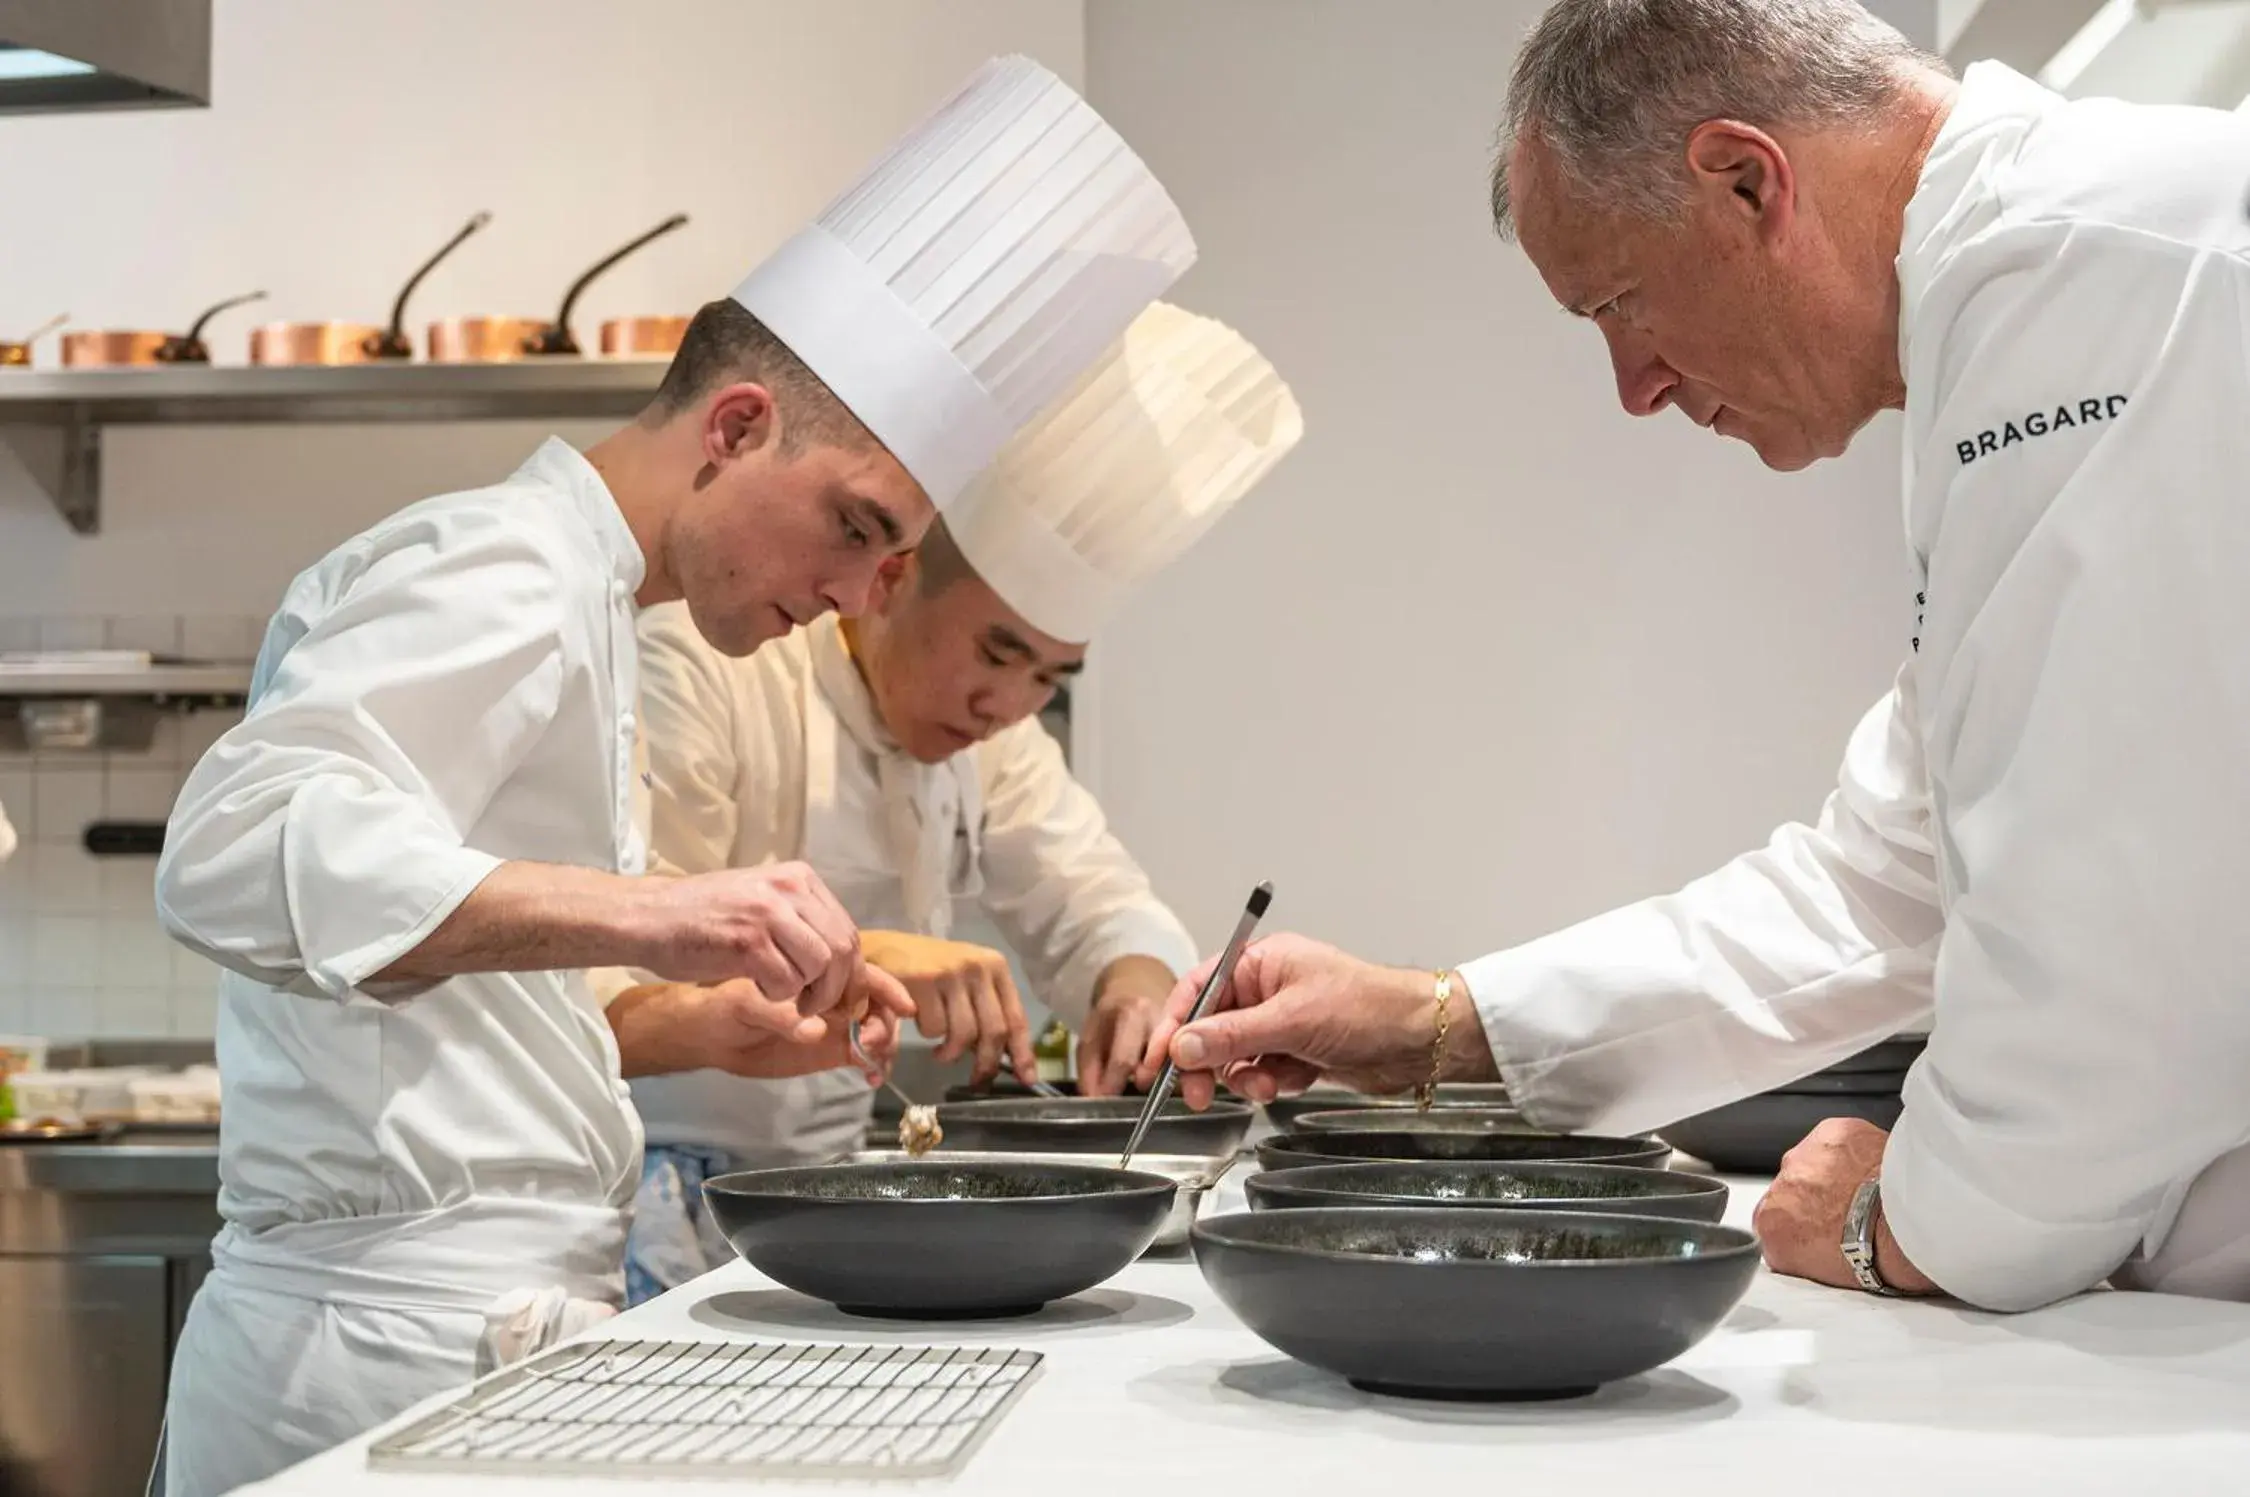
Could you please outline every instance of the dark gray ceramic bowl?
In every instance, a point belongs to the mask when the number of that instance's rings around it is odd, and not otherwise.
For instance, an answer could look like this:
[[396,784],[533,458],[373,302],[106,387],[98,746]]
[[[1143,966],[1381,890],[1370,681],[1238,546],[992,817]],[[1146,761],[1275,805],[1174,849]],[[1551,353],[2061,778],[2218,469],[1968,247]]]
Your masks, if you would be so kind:
[[1775,1094],[1836,1096],[1841,1095],[1879,1096],[1900,1094],[1907,1074],[1905,1070],[1858,1072],[1818,1072],[1770,1089]]
[[1903,1071],[1911,1067],[1927,1046],[1927,1036],[1906,1036],[1880,1042],[1824,1069],[1821,1074],[1846,1074],[1885,1071]]
[[1423,1113],[1410,1105],[1402,1108],[1352,1108],[1309,1112],[1299,1116],[1289,1131],[1301,1134],[1373,1131],[1476,1133],[1536,1133],[1545,1132],[1527,1121],[1519,1110],[1509,1107],[1473,1106],[1435,1107]]
[[1364,1163],[1274,1170],[1245,1177],[1244,1188],[1251,1210],[1300,1209],[1357,1205],[1457,1209],[1567,1210],[1662,1217],[1716,1223],[1724,1214],[1729,1192],[1721,1180],[1668,1170],[1591,1164],[1516,1164],[1449,1161]]
[[[1301,1117],[1311,1112],[1347,1109],[1379,1109],[1387,1111],[1414,1108],[1415,1100],[1411,1094],[1382,1096],[1338,1089],[1321,1088],[1258,1105],[1272,1127],[1282,1130],[1292,1129]],[[1498,1083],[1447,1083],[1439,1086],[1434,1105],[1441,1108],[1507,1106],[1509,1102],[1506,1086]]]
[[1098,1284],[1135,1260],[1159,1233],[1178,1187],[1162,1175],[1097,1167],[962,1158],[745,1171],[714,1177],[703,1188],[714,1219],[739,1256],[778,1283],[854,1314],[917,1319],[993,1317],[1025,1313]]
[[1837,1117],[1862,1118],[1886,1129],[1895,1125],[1904,1107],[1899,1096],[1813,1095],[1775,1092],[1750,1097],[1681,1121],[1660,1131],[1659,1136],[1679,1151],[1722,1171],[1769,1174],[1777,1170],[1783,1156],[1824,1120]]
[[[945,1151],[1080,1153],[1121,1152],[1144,1105],[1141,1098],[1081,1098],[1045,1099],[1033,1097],[942,1103],[936,1108]],[[1238,1150],[1254,1119],[1249,1105],[1216,1100],[1205,1112],[1197,1113],[1176,1098],[1168,1100],[1139,1147],[1152,1154],[1227,1156]]]
[[1276,1170],[1305,1165],[1382,1161],[1477,1160],[1517,1163],[1593,1162],[1661,1167],[1672,1150],[1661,1141],[1582,1135],[1554,1135],[1530,1133],[1463,1133],[1439,1131],[1368,1131],[1282,1135],[1259,1142],[1256,1153],[1263,1169]]
[[1361,1207],[1237,1213],[1203,1219],[1190,1234],[1199,1268],[1218,1296],[1251,1330],[1283,1353],[1375,1392],[1442,1398],[1552,1398],[1578,1395],[1668,1363],[1709,1334],[1743,1296],[1760,1261],[1756,1238],[1736,1228],[1637,1216],[1460,1209]]

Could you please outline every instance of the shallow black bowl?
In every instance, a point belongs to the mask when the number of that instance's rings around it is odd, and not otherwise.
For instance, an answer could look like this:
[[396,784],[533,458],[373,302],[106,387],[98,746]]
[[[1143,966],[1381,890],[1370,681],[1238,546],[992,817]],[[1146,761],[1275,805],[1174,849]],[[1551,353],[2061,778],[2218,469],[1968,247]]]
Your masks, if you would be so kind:
[[1409,1105],[1401,1108],[1350,1108],[1308,1112],[1299,1116],[1289,1131],[1300,1134],[1372,1131],[1395,1132],[1499,1133],[1545,1133],[1527,1120],[1519,1110],[1509,1107],[1459,1105],[1422,1112]]
[[1736,1228],[1639,1216],[1460,1209],[1359,1207],[1237,1213],[1203,1219],[1190,1234],[1199,1268],[1218,1296],[1251,1330],[1283,1353],[1375,1392],[1447,1398],[1542,1398],[1574,1396],[1663,1365],[1708,1335],[1743,1296],[1760,1261],[1756,1238]]
[[[1041,1095],[1011,1076],[1000,1075],[980,1086],[958,1084],[947,1086],[942,1099],[947,1103],[980,1100],[1029,1098]],[[1078,1084],[1075,1080],[1063,1080],[1052,1084],[1067,1097],[1079,1096]]]
[[1820,1074],[1850,1074],[1887,1071],[1903,1071],[1911,1067],[1927,1046],[1927,1036],[1905,1036],[1882,1041],[1824,1069]]
[[1886,1129],[1895,1125],[1904,1107],[1898,1095],[1823,1095],[1777,1092],[1758,1095],[1688,1118],[1659,1131],[1659,1137],[1682,1152],[1719,1170],[1768,1174],[1778,1169],[1783,1156],[1825,1119],[1840,1117],[1861,1118]]
[[[1122,1151],[1141,1112],[1144,1098],[1081,1098],[1045,1099],[1033,1097],[943,1103],[936,1108],[945,1150],[1000,1152],[1087,1153]],[[1233,1154],[1240,1146],[1254,1119],[1248,1104],[1218,1101],[1199,1114],[1176,1098],[1168,1100],[1139,1147],[1149,1153],[1213,1157]]]
[[1093,1166],[981,1160],[964,1158],[744,1171],[707,1180],[704,1193],[715,1221],[740,1257],[778,1283],[856,1314],[906,1318],[990,1317],[1026,1313],[1102,1282],[1138,1257],[1159,1233],[1178,1187],[1165,1176]]
[[1729,1192],[1722,1180],[1668,1170],[1592,1164],[1520,1164],[1447,1161],[1443,1162],[1379,1162],[1272,1170],[1246,1177],[1243,1188],[1252,1211],[1360,1205],[1452,1209],[1565,1210],[1662,1217],[1716,1223],[1724,1214]]
[[[980,1086],[957,1084],[947,1087],[942,1100],[948,1103],[985,1100],[1030,1099],[1041,1095],[1010,1075],[1002,1074]],[[1049,1083],[1065,1096],[1074,1098],[1081,1095],[1079,1082],[1074,1078]],[[1143,1096],[1144,1092],[1128,1082],[1124,1091],[1124,1095]]]
[[[1339,1089],[1320,1088],[1258,1105],[1275,1129],[1290,1130],[1302,1116],[1312,1112],[1345,1109],[1413,1109],[1416,1099],[1410,1094],[1383,1096]],[[1505,1106],[1510,1104],[1506,1087],[1498,1083],[1449,1083],[1440,1085],[1433,1103],[1439,1108]]]
[[1384,1161],[1475,1160],[1521,1163],[1597,1162],[1660,1167],[1672,1152],[1666,1144],[1650,1139],[1506,1132],[1388,1131],[1366,1130],[1348,1132],[1280,1135],[1257,1144],[1260,1166],[1273,1171],[1302,1165]]
[[1817,1072],[1770,1089],[1771,1094],[1838,1096],[1895,1096],[1901,1093],[1907,1072],[1900,1070],[1853,1072]]

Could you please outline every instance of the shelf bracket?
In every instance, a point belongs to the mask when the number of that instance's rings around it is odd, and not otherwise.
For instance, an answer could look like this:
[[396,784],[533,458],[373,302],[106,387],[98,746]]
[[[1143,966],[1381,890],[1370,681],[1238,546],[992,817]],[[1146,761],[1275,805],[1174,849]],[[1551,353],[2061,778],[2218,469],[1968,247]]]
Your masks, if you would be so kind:
[[27,473],[49,499],[73,531],[84,536],[99,532],[102,488],[102,425],[82,412],[74,412],[61,423],[0,427],[0,439],[12,448]]

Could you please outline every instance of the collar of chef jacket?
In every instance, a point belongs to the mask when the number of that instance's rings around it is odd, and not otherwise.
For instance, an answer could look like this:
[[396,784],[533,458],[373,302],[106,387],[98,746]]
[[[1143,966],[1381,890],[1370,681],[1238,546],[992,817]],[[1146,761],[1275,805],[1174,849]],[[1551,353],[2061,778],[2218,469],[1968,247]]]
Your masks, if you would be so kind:
[[[943,938],[950,933],[953,900],[982,891],[973,844],[982,820],[982,800],[973,747],[933,765],[907,755],[883,725],[835,618],[825,617],[809,627],[808,650],[818,690],[852,741],[876,760],[886,846],[903,884],[905,909],[912,929]],[[959,863],[964,877],[954,880],[956,842],[967,837],[972,853]],[[807,765],[807,784],[814,783],[813,766]]]
[[1915,368],[1913,341],[1931,283],[1949,253],[1996,221],[2004,208],[1991,184],[1990,157],[2009,155],[2030,123],[2045,112],[2066,106],[2066,99],[1999,62],[1981,61],[1965,69],[1952,110],[1932,146],[1905,214],[1902,241],[1896,265],[1901,295],[1899,339],[1902,371]]
[[610,564],[613,594],[627,600],[629,610],[637,612],[637,604],[632,602],[646,576],[646,560],[603,477],[579,451],[560,438],[548,437],[518,471],[517,477],[549,486],[567,495],[593,532]]

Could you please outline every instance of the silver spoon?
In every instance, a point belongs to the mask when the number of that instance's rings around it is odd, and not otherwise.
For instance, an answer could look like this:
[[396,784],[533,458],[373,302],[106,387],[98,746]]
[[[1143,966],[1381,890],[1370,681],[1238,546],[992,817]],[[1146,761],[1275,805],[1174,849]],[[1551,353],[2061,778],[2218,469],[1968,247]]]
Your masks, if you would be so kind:
[[868,1073],[879,1078],[879,1082],[903,1107],[912,1108],[922,1105],[914,1102],[890,1077],[887,1070],[877,1066],[867,1054],[860,1039],[857,1024],[847,1026],[848,1046],[853,1059]]

